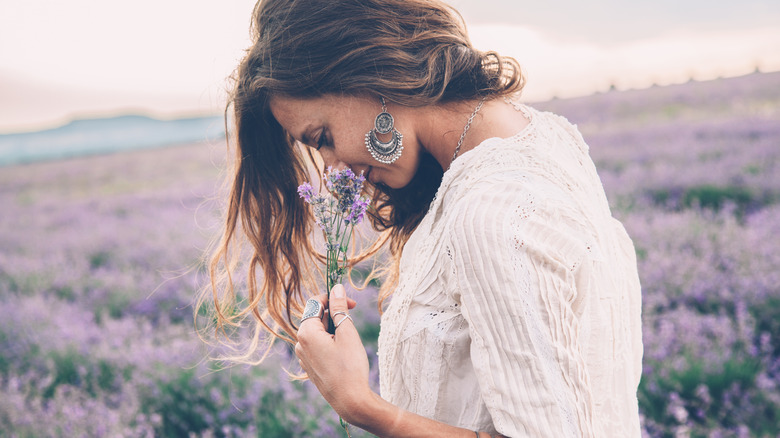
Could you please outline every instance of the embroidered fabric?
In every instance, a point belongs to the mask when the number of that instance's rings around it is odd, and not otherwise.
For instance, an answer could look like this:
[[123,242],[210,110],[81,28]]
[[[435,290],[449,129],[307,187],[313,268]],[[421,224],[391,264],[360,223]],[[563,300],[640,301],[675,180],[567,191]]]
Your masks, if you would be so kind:
[[382,319],[379,344],[381,396],[404,409],[453,425],[511,436],[640,436],[636,391],[641,373],[640,291],[633,245],[622,226],[613,219],[587,147],[577,129],[562,117],[511,103],[531,121],[524,130],[507,139],[490,138],[452,162],[426,216],[408,240],[400,261],[400,282]]

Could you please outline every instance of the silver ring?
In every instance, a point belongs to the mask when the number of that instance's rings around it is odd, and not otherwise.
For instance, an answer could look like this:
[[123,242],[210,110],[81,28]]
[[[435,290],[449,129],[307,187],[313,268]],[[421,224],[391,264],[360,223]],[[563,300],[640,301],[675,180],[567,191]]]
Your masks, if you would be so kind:
[[314,299],[307,300],[305,308],[301,320],[301,324],[305,319],[316,318],[321,319],[323,315],[324,310],[321,304],[318,300]]
[[352,321],[354,325],[354,320],[352,320],[351,316],[347,314],[345,313],[347,312],[337,312],[337,314],[344,314],[344,318],[343,318],[337,323],[335,325],[334,331],[346,320],[348,319]]

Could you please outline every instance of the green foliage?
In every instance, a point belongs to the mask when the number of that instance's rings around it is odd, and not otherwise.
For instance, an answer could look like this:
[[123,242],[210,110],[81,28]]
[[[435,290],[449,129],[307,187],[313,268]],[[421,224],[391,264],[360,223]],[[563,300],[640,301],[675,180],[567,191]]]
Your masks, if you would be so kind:
[[728,202],[735,204],[741,212],[758,201],[753,194],[748,188],[736,186],[723,186],[704,185],[687,188],[682,196],[682,206],[687,207],[697,205],[703,208],[709,208],[715,210],[719,210]]
[[103,301],[95,307],[95,311],[96,319],[99,319],[100,315],[105,312],[112,318],[116,319],[121,318],[130,304],[134,300],[130,293],[122,291],[113,291],[115,292],[108,293]]
[[671,197],[671,192],[667,189],[658,189],[650,191],[650,196],[655,205],[664,206],[669,202],[669,200]]
[[759,336],[764,333],[769,334],[773,357],[780,355],[780,297],[774,296],[769,296],[762,302],[752,307],[751,311],[756,323],[756,331]]
[[215,415],[218,410],[213,399],[207,396],[210,389],[220,390],[222,388],[214,388],[215,379],[205,383],[196,377],[193,369],[185,369],[170,376],[169,380],[158,381],[156,390],[146,395],[143,405],[148,413],[158,413],[162,419],[162,424],[157,432],[158,436],[175,437],[187,437],[190,432],[198,433],[209,428],[209,419]]
[[756,164],[750,164],[752,165],[748,165],[743,168],[743,172],[749,175],[757,175],[761,173],[762,172],[762,168],[760,165]]
[[72,285],[65,285],[56,288],[52,291],[57,298],[68,301],[75,301],[77,296]]
[[69,385],[81,388],[93,397],[99,392],[109,392],[117,389],[124,373],[105,359],[97,359],[85,356],[72,347],[60,351],[50,351],[49,356],[52,365],[51,374],[54,380],[43,390],[42,397],[47,398],[53,397],[59,385]]
[[14,361],[12,361],[10,357],[7,356],[8,352],[6,348],[1,348],[3,347],[11,345],[10,340],[8,336],[4,331],[0,330],[0,377],[6,377]]
[[[290,430],[290,423],[287,419],[289,412],[284,411],[293,407],[286,404],[284,398],[284,394],[279,391],[267,391],[262,394],[259,412],[262,414],[256,417],[256,426],[258,431],[262,431],[262,435],[274,438],[281,438],[294,436],[294,431]],[[307,429],[311,431],[316,430],[316,419],[312,419],[314,424]]]
[[[194,369],[182,369],[172,373],[161,365],[158,376],[152,385],[144,390],[141,395],[143,410],[148,414],[157,414],[161,416],[161,423],[156,431],[156,436],[175,437],[186,437],[203,434],[217,437],[242,436],[249,430],[259,431],[262,437],[283,438],[294,436],[313,436],[327,420],[311,410],[311,402],[301,382],[291,382],[286,388],[273,382],[258,368],[252,368],[249,373],[233,373],[228,369],[204,375]],[[226,405],[232,405],[231,409],[226,409]],[[260,383],[268,384],[265,388]]]
[[96,269],[105,266],[109,263],[110,259],[110,253],[106,251],[98,251],[89,255],[89,264],[92,269]]
[[358,327],[358,330],[361,338],[365,345],[376,345],[378,339],[380,328],[379,324],[365,323]]
[[[736,425],[731,415],[734,407],[726,404],[724,394],[728,391],[737,388],[742,392],[754,387],[757,376],[761,369],[760,361],[743,353],[733,352],[721,365],[716,367],[705,363],[690,354],[685,354],[685,365],[677,370],[668,363],[654,363],[653,366],[657,367],[654,380],[652,384],[644,377],[640,383],[638,393],[639,402],[645,416],[661,424],[674,424],[675,420],[668,413],[670,399],[669,394],[674,393],[678,394],[690,416],[702,426],[706,426],[715,419],[720,419],[719,426],[732,427]],[[706,387],[709,394],[709,405],[704,407],[698,391],[701,387]],[[707,417],[698,419],[696,409],[702,407],[707,410]]]
[[645,194],[654,205],[674,210],[680,210],[690,208],[699,208],[719,211],[727,205],[733,205],[737,216],[742,217],[745,213],[776,202],[780,197],[775,193],[760,193],[747,187],[736,185],[729,185],[721,186],[705,184],[688,187],[668,187],[645,190]]
[[64,352],[54,351],[50,353],[50,358],[53,363],[53,381],[44,389],[43,396],[50,399],[59,385],[66,384],[74,386],[81,386],[84,377],[80,371],[80,367],[86,364],[86,360],[74,350],[67,350]]

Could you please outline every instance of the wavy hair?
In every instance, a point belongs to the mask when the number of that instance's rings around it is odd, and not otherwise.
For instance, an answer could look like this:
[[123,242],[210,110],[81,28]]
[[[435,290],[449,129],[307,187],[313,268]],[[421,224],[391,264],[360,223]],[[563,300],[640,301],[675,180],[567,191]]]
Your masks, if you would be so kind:
[[[306,298],[317,290],[321,274],[316,267],[323,256],[311,242],[313,217],[306,205],[298,199],[297,186],[308,179],[308,171],[318,160],[317,153],[299,146],[274,118],[268,105],[273,96],[314,98],[329,94],[381,96],[399,105],[418,107],[517,93],[524,87],[524,77],[516,60],[491,52],[481,52],[472,48],[462,19],[456,10],[437,0],[260,0],[253,11],[252,44],[232,77],[234,84],[225,115],[234,117],[235,153],[228,176],[229,190],[221,239],[214,247],[209,266],[210,284],[203,290],[196,307],[196,317],[206,304],[209,309],[206,327],[228,338],[249,317],[254,332],[251,343],[229,359],[251,363],[265,332],[271,333],[270,342],[276,339],[296,343],[297,324]],[[390,256],[380,297],[387,297],[397,283],[398,263],[403,245],[423,217],[441,181],[443,171],[431,155],[424,154],[418,171],[408,186],[395,190],[381,184],[366,187],[372,201],[368,220],[381,237],[350,260],[352,264],[376,253],[384,244],[389,244]],[[236,292],[235,276],[245,275],[246,293]]]

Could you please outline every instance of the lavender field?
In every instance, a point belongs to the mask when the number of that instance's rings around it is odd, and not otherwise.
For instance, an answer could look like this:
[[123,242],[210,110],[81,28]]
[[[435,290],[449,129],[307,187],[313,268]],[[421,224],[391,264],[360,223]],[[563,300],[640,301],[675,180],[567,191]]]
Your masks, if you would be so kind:
[[[205,280],[202,254],[218,224],[217,203],[213,200],[221,175],[224,145],[198,144],[0,168],[0,437],[139,436],[184,437],[320,437],[340,436],[337,417],[309,383],[291,382],[282,367],[297,368],[284,345],[261,367],[238,366],[219,371],[193,330],[192,305],[195,289]],[[562,114],[579,125],[598,167],[615,215],[624,222],[636,245],[644,299],[644,372],[639,394],[644,433],[648,436],[771,437],[780,435],[780,169],[780,72],[637,91],[617,92],[535,105]],[[372,289],[352,293],[359,303],[357,322],[373,359],[379,325]],[[353,429],[353,436],[367,436]]]

